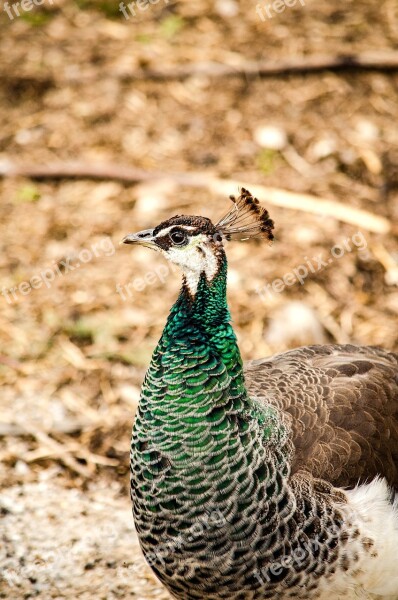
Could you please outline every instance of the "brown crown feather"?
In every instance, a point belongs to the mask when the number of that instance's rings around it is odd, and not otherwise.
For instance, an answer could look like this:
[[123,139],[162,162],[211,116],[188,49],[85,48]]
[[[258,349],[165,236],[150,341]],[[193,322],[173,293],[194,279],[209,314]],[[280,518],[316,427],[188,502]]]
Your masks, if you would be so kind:
[[254,198],[250,192],[244,188],[241,188],[239,197],[236,200],[235,196],[229,196],[235,206],[216,224],[217,231],[228,240],[237,240],[242,241],[253,238],[261,238],[271,242],[274,238],[272,231],[274,227],[274,223],[270,218],[268,211],[261,206],[257,198]]

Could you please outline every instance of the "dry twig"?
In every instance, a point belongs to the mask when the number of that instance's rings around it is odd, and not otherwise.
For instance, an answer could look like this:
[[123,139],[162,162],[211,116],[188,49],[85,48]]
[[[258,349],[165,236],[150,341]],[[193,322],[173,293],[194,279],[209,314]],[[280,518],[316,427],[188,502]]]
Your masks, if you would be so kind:
[[[210,61],[197,62],[174,66],[169,68],[147,68],[131,72],[113,73],[111,77],[115,77],[125,82],[140,80],[153,80],[157,81],[174,80],[182,80],[194,76],[203,76],[217,78],[243,76],[249,78],[283,76],[297,74],[317,73],[328,70],[337,72],[355,70],[378,71],[389,72],[398,70],[398,51],[370,51],[358,54],[324,55],[306,55],[276,60],[254,61],[243,60],[236,65]],[[96,72],[78,73],[69,76],[68,81],[94,78],[97,80],[100,75]],[[104,78],[110,73],[103,73]]]
[[[85,478],[92,478],[92,470],[88,467],[78,462],[74,457],[69,454],[74,450],[74,448],[70,448],[66,445],[61,444],[52,438],[33,424],[20,421],[19,420],[18,425],[25,430],[27,434],[33,435],[38,443],[45,448],[45,451],[41,450],[39,454],[32,459],[37,460],[37,456],[42,457],[51,455],[55,456],[69,468],[69,469]],[[25,461],[30,460],[28,454],[24,459]]]
[[375,244],[370,248],[375,256],[385,269],[385,280],[388,285],[398,285],[398,265],[394,258],[388,251],[383,244]]
[[389,221],[385,218],[367,211],[348,206],[333,200],[250,183],[250,182],[218,178],[204,173],[177,173],[151,172],[110,163],[102,164],[93,164],[80,162],[57,163],[50,165],[15,165],[11,163],[0,165],[0,176],[7,177],[18,176],[36,178],[70,178],[111,179],[129,183],[135,183],[144,181],[167,180],[186,186],[207,189],[216,194],[228,195],[242,186],[249,188],[252,193],[267,203],[294,210],[302,211],[339,220],[369,231],[386,235],[391,229]]

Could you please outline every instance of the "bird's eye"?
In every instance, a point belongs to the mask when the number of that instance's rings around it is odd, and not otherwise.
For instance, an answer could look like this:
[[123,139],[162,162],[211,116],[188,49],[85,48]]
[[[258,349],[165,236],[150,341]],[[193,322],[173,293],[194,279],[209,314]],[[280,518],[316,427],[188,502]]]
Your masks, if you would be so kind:
[[187,236],[185,232],[181,230],[175,230],[171,232],[170,233],[170,238],[174,245],[184,245],[187,241]]

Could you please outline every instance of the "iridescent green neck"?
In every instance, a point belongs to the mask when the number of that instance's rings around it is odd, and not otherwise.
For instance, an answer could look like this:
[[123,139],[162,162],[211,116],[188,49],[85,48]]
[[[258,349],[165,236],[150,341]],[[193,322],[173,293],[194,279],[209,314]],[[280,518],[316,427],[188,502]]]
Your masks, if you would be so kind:
[[203,272],[201,276],[196,294],[192,296],[185,281],[178,299],[172,309],[162,336],[162,341],[173,345],[175,339],[189,340],[197,334],[208,346],[213,347],[216,354],[220,355],[228,371],[245,395],[242,361],[235,334],[230,323],[231,318],[227,302],[227,260],[224,252],[220,261],[220,268],[210,283]]
[[227,277],[227,260],[224,254],[219,270],[214,277],[212,281],[208,281],[204,272],[201,276],[196,293],[193,297],[184,278],[183,286],[179,297],[171,312],[171,314],[166,327],[177,328],[180,326],[181,322],[193,324],[210,333],[218,326],[230,322],[230,316],[226,299]]
[[132,447],[132,481],[136,514],[151,520],[157,515],[160,529],[167,522],[184,518],[203,513],[215,501],[225,505],[226,513],[237,502],[239,518],[247,506],[246,495],[253,487],[247,483],[246,467],[250,464],[256,473],[255,481],[262,484],[267,476],[265,446],[278,448],[283,442],[284,432],[274,409],[261,404],[248,396],[245,384],[242,361],[234,332],[231,325],[226,296],[227,262],[224,258],[216,275],[209,282],[204,274],[199,281],[197,292],[193,298],[185,284],[172,310],[146,375],[134,427]]

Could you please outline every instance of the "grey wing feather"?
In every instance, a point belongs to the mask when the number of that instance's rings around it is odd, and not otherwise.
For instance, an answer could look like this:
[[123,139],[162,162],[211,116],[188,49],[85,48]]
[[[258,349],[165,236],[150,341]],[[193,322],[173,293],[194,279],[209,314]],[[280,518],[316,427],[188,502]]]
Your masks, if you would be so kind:
[[329,345],[304,347],[265,359],[250,362],[245,364],[245,375],[249,393],[276,407],[290,428],[295,451],[292,472],[304,469],[316,477],[325,479],[336,486],[353,486],[360,482],[369,481],[377,475],[385,476],[390,486],[398,490],[398,355],[378,348],[347,345]]

